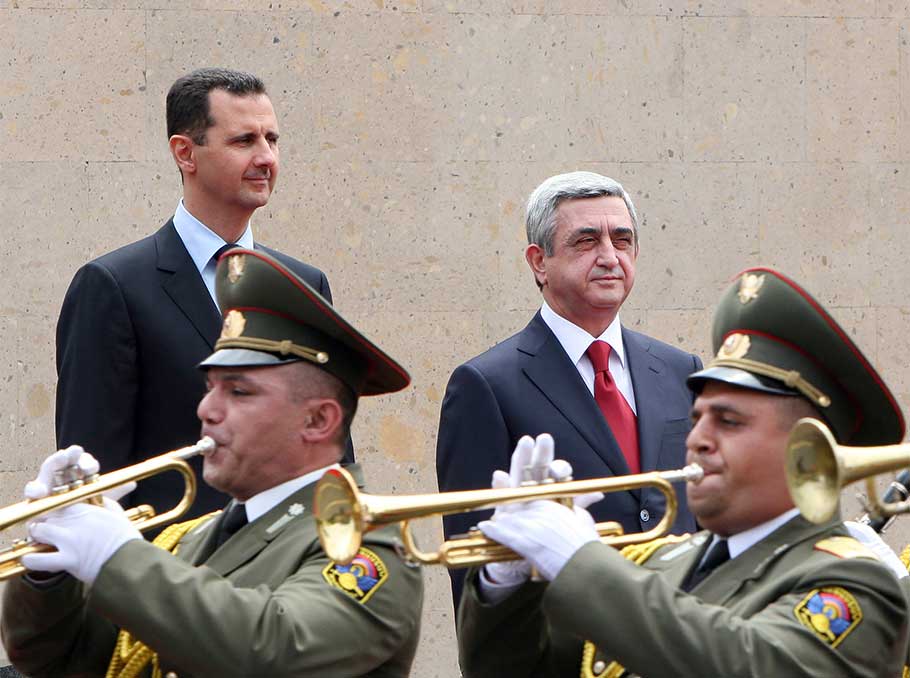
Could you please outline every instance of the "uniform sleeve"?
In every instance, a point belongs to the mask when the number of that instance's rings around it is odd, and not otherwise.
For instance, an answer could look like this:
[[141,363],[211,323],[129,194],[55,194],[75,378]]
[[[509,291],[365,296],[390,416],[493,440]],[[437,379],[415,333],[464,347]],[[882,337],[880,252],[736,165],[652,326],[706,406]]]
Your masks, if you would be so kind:
[[[543,606],[550,625],[592,641],[630,670],[645,676],[672,674],[679,677],[726,676],[852,676],[867,678],[898,675],[906,644],[907,605],[895,579],[871,560],[847,559],[813,569],[813,575],[792,589],[781,591],[779,597],[753,615],[744,618],[724,607],[705,603],[667,583],[662,574],[633,565],[608,546],[594,542],[582,548],[547,589]],[[857,604],[850,616],[859,623],[833,646],[803,624],[795,612],[815,589],[839,587],[841,599]],[[592,592],[596,592],[598,604],[591,604]]]
[[[479,569],[473,567],[466,577],[457,617],[459,664],[464,678],[527,678],[550,675],[559,676],[564,674],[549,670],[550,663],[547,657],[549,641],[546,630],[546,621],[541,608],[541,598],[546,588],[546,584],[529,582],[499,604],[489,606],[481,600],[478,582]],[[565,675],[578,675],[576,671]]]
[[116,629],[107,621],[87,611],[84,605],[84,594],[82,585],[70,576],[64,576],[56,583],[46,588],[35,586],[22,577],[11,580],[5,585],[3,596],[2,638],[8,657],[20,672],[33,678],[104,677],[116,640]]
[[349,678],[369,672],[417,641],[422,600],[422,582],[419,569],[406,567],[388,546],[368,545],[387,568],[387,578],[362,602],[327,582],[323,573],[330,562],[321,551],[306,555],[297,571],[274,590],[264,586],[242,589],[205,566],[194,567],[155,547],[137,540],[122,547],[103,567],[88,599],[90,607],[119,626],[128,629],[158,652],[162,665],[175,664],[178,673],[236,678],[251,676]]
[[57,357],[56,430],[58,448],[78,443],[98,459],[102,469],[112,470],[128,465],[133,444],[138,374],[136,359],[136,340],[122,292],[111,271],[94,261],[78,271],[65,296],[57,327]]

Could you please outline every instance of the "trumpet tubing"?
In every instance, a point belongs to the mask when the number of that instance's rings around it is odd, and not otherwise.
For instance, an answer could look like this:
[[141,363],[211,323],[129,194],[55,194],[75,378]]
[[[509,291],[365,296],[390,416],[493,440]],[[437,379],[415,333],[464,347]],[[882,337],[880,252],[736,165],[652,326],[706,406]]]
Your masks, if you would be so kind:
[[[196,443],[143,461],[137,464],[97,476],[89,482],[78,483],[72,488],[35,500],[26,500],[0,509],[0,531],[25,523],[47,513],[84,501],[98,503],[105,492],[131,482],[137,481],[168,471],[175,471],[181,474],[184,480],[184,495],[174,507],[163,513],[157,515],[151,506],[143,505],[127,510],[127,516],[139,531],[149,530],[176,519],[189,509],[195,497],[196,489],[196,478],[187,460],[195,456],[213,451],[216,443],[210,438],[204,437]],[[22,556],[31,553],[53,551],[52,547],[23,539],[0,551],[0,581],[22,573],[25,569],[20,562]]]
[[910,444],[858,447],[839,445],[825,424],[813,418],[804,418],[799,420],[791,431],[787,446],[786,476],[791,495],[796,506],[807,519],[815,523],[821,523],[830,519],[837,509],[841,489],[857,480],[865,480],[870,513],[873,518],[885,518],[910,511],[910,500],[896,501],[880,501],[874,480],[874,476],[910,466]]
[[645,473],[637,475],[540,484],[514,488],[474,490],[422,495],[384,496],[361,493],[352,477],[344,469],[328,471],[318,483],[314,510],[321,543],[329,558],[341,563],[350,562],[357,553],[365,533],[384,525],[399,524],[405,550],[411,559],[422,564],[440,564],[453,568],[521,558],[517,554],[477,533],[444,542],[437,552],[422,552],[414,542],[410,529],[410,521],[419,518],[465,512],[494,507],[502,504],[543,499],[559,499],[597,492],[612,492],[652,486],[660,490],[666,497],[666,511],[661,521],[648,532],[624,535],[618,523],[612,522],[597,524],[602,541],[617,546],[643,542],[666,534],[674,522],[677,509],[677,500],[671,482],[698,482],[704,473],[699,466],[693,464],[681,470]]

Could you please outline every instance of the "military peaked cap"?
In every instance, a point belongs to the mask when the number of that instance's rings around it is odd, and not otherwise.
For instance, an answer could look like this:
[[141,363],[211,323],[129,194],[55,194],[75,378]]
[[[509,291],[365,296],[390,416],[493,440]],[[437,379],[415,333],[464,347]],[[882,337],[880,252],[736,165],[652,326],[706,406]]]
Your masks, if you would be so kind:
[[201,369],[225,366],[244,367],[265,366],[305,360],[332,374],[352,389],[355,395],[374,395],[401,390],[410,383],[410,376],[400,365],[352,326],[314,289],[275,259],[261,252],[236,248],[221,255],[216,271],[216,295],[223,318],[222,332],[215,346],[215,352],[200,364]]
[[687,383],[698,392],[708,380],[724,382],[735,386],[774,394],[803,396],[814,405],[841,444],[876,445],[897,443],[903,438],[905,425],[899,406],[883,380],[842,328],[808,292],[782,274],[769,268],[753,268],[742,272],[724,294],[715,313],[712,338],[715,356],[704,369],[691,375]]

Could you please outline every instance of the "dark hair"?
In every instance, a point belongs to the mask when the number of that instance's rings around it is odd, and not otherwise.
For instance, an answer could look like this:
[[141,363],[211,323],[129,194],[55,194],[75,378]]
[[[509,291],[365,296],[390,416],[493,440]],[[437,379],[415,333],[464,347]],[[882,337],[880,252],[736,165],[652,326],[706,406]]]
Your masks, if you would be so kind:
[[342,413],[342,417],[335,441],[342,450],[350,433],[353,420],[357,410],[358,399],[354,391],[337,377],[320,368],[303,361],[292,364],[299,366],[293,373],[292,382],[292,398],[297,402],[301,402],[311,397],[322,397],[334,399],[340,406]]
[[166,99],[166,117],[168,138],[176,134],[188,135],[195,144],[205,145],[205,131],[216,122],[210,117],[209,92],[215,89],[220,89],[237,96],[266,94],[265,85],[259,78],[251,74],[222,68],[201,68],[181,77],[171,86]]

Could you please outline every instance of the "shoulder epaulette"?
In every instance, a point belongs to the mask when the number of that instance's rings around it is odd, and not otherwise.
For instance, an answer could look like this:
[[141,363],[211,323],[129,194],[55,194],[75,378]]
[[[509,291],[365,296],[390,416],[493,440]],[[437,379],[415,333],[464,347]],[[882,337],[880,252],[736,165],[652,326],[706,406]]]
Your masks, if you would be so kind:
[[636,564],[642,564],[648,560],[657,550],[666,545],[682,542],[687,540],[692,536],[688,534],[682,535],[669,535],[639,544],[634,544],[624,547],[619,553]]
[[814,545],[814,549],[832,554],[842,559],[861,558],[879,560],[878,556],[868,547],[853,537],[847,536],[836,536],[826,538],[818,542]]

